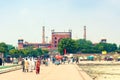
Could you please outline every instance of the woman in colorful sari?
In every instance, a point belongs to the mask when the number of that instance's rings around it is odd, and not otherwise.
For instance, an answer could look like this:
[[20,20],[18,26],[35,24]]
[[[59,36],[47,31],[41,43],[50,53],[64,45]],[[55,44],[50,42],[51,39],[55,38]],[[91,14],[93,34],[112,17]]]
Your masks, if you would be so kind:
[[39,74],[40,70],[40,60],[39,58],[36,62],[36,74]]

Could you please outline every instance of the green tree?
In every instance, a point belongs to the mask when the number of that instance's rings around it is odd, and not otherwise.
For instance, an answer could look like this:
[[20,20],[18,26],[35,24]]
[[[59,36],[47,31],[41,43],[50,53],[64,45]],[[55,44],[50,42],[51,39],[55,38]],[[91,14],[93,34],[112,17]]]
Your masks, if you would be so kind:
[[75,42],[77,42],[77,46],[78,52],[86,53],[90,53],[92,51],[93,45],[91,41],[83,39],[80,39]]
[[20,56],[19,51],[20,50],[15,49],[11,49],[10,51],[9,49],[9,54],[13,57],[19,58],[18,57]]
[[27,48],[19,50],[20,55],[23,57],[28,57],[26,56],[32,57],[36,57],[42,55],[43,53],[41,49],[41,48],[34,49],[31,47],[27,47]]
[[5,53],[9,50],[8,49],[7,43],[6,45],[3,41],[1,44],[0,42],[0,51],[1,53]]
[[48,54],[50,52],[46,49],[43,49],[42,52],[42,54]]
[[58,50],[62,55],[64,53],[64,49],[66,49],[66,52],[69,53],[76,53],[77,51],[77,46],[76,41],[69,38],[64,38],[63,40],[62,38],[58,44]]
[[8,47],[6,43],[2,42],[1,44],[0,42],[0,54],[1,52],[4,56],[5,58],[7,55],[8,51]]
[[118,47],[118,50],[120,50],[120,44]]
[[41,48],[37,48],[39,49],[36,49],[38,53],[38,56],[43,55],[43,52]]
[[8,48],[8,50],[14,49],[16,48],[12,45],[7,44]]
[[117,48],[116,52],[120,53],[120,44]]
[[21,55],[24,55],[22,56],[27,57],[29,52],[29,50],[27,49],[21,49],[20,51]]
[[116,44],[108,43],[100,43],[98,44],[94,47],[97,47],[95,48],[102,52],[102,51],[106,50],[105,51],[109,52],[113,52],[117,50],[117,45]]
[[24,57],[25,57],[24,53],[24,49],[20,49],[19,51],[18,49],[19,55],[19,56]]

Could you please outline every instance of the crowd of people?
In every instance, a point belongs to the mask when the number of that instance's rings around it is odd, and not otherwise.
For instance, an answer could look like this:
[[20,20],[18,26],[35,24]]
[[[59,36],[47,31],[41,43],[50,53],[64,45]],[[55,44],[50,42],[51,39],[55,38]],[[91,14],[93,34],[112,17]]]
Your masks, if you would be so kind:
[[22,66],[22,71],[25,72],[33,72],[33,70],[36,70],[36,74],[39,74],[40,72],[40,66],[41,62],[40,58],[35,59],[33,58],[26,58],[24,59],[23,59],[21,64]]
[[73,57],[67,58],[69,57],[63,57],[59,58],[59,59],[54,56],[53,57],[43,58],[36,58],[38,59],[34,58],[25,58],[23,59],[21,64],[22,66],[22,71],[25,72],[33,72],[33,70],[36,70],[36,74],[39,74],[40,72],[40,65],[42,64],[46,66],[47,66],[51,63],[57,65],[64,64],[68,63],[66,64],[73,63],[79,63],[79,61],[78,57]]
[[[19,58],[21,59],[17,58],[10,58],[10,62],[14,64],[19,64],[17,65],[21,64],[22,68],[22,72],[31,72],[35,71],[37,75],[38,74],[40,73],[40,68],[41,64],[46,66],[50,66],[48,65],[53,64],[58,65],[63,64],[78,63],[79,63],[79,61],[78,57],[69,57],[63,56],[59,58],[58,58],[55,56],[51,56],[47,57],[41,57],[35,58],[31,57]],[[2,64],[2,60],[0,60],[1,65],[0,63],[1,66]]]
[[73,63],[79,63],[79,58],[77,57],[69,57],[63,56],[60,58],[53,57],[51,58],[52,62],[53,63],[57,65],[62,64],[68,63],[66,64]]

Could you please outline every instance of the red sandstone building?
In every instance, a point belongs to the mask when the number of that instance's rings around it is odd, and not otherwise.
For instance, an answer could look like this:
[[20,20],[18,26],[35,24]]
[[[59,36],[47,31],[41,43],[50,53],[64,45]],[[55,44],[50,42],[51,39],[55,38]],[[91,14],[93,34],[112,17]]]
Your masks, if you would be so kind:
[[53,30],[52,35],[52,47],[56,48],[57,47],[59,42],[60,42],[61,39],[66,38],[71,38],[72,36],[72,32],[71,31],[67,32],[54,32]]
[[52,43],[45,43],[45,27],[43,27],[43,32],[42,39],[42,43],[34,43],[24,42],[24,40],[22,39],[18,39],[18,49],[23,49],[27,47],[31,46],[35,48],[57,48],[59,41],[64,38],[71,38],[72,36],[72,32],[70,29],[69,32],[54,32],[54,30],[52,30],[52,35],[51,33],[52,37],[51,40],[52,38]]
[[44,43],[34,43],[24,42],[24,40],[23,39],[19,39],[18,42],[18,49],[23,49],[27,47],[31,47],[30,46],[34,48],[50,48],[48,47],[52,45],[48,43],[42,44]]

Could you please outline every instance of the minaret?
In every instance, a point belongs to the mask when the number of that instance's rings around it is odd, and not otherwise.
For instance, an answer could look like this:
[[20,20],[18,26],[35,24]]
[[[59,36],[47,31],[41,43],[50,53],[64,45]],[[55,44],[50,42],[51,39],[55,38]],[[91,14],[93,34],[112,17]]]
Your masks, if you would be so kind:
[[84,26],[84,38],[86,41],[86,26]]
[[72,30],[70,29],[69,28],[70,38],[72,38]]
[[43,30],[42,39],[42,43],[45,44],[45,26],[43,26]]

